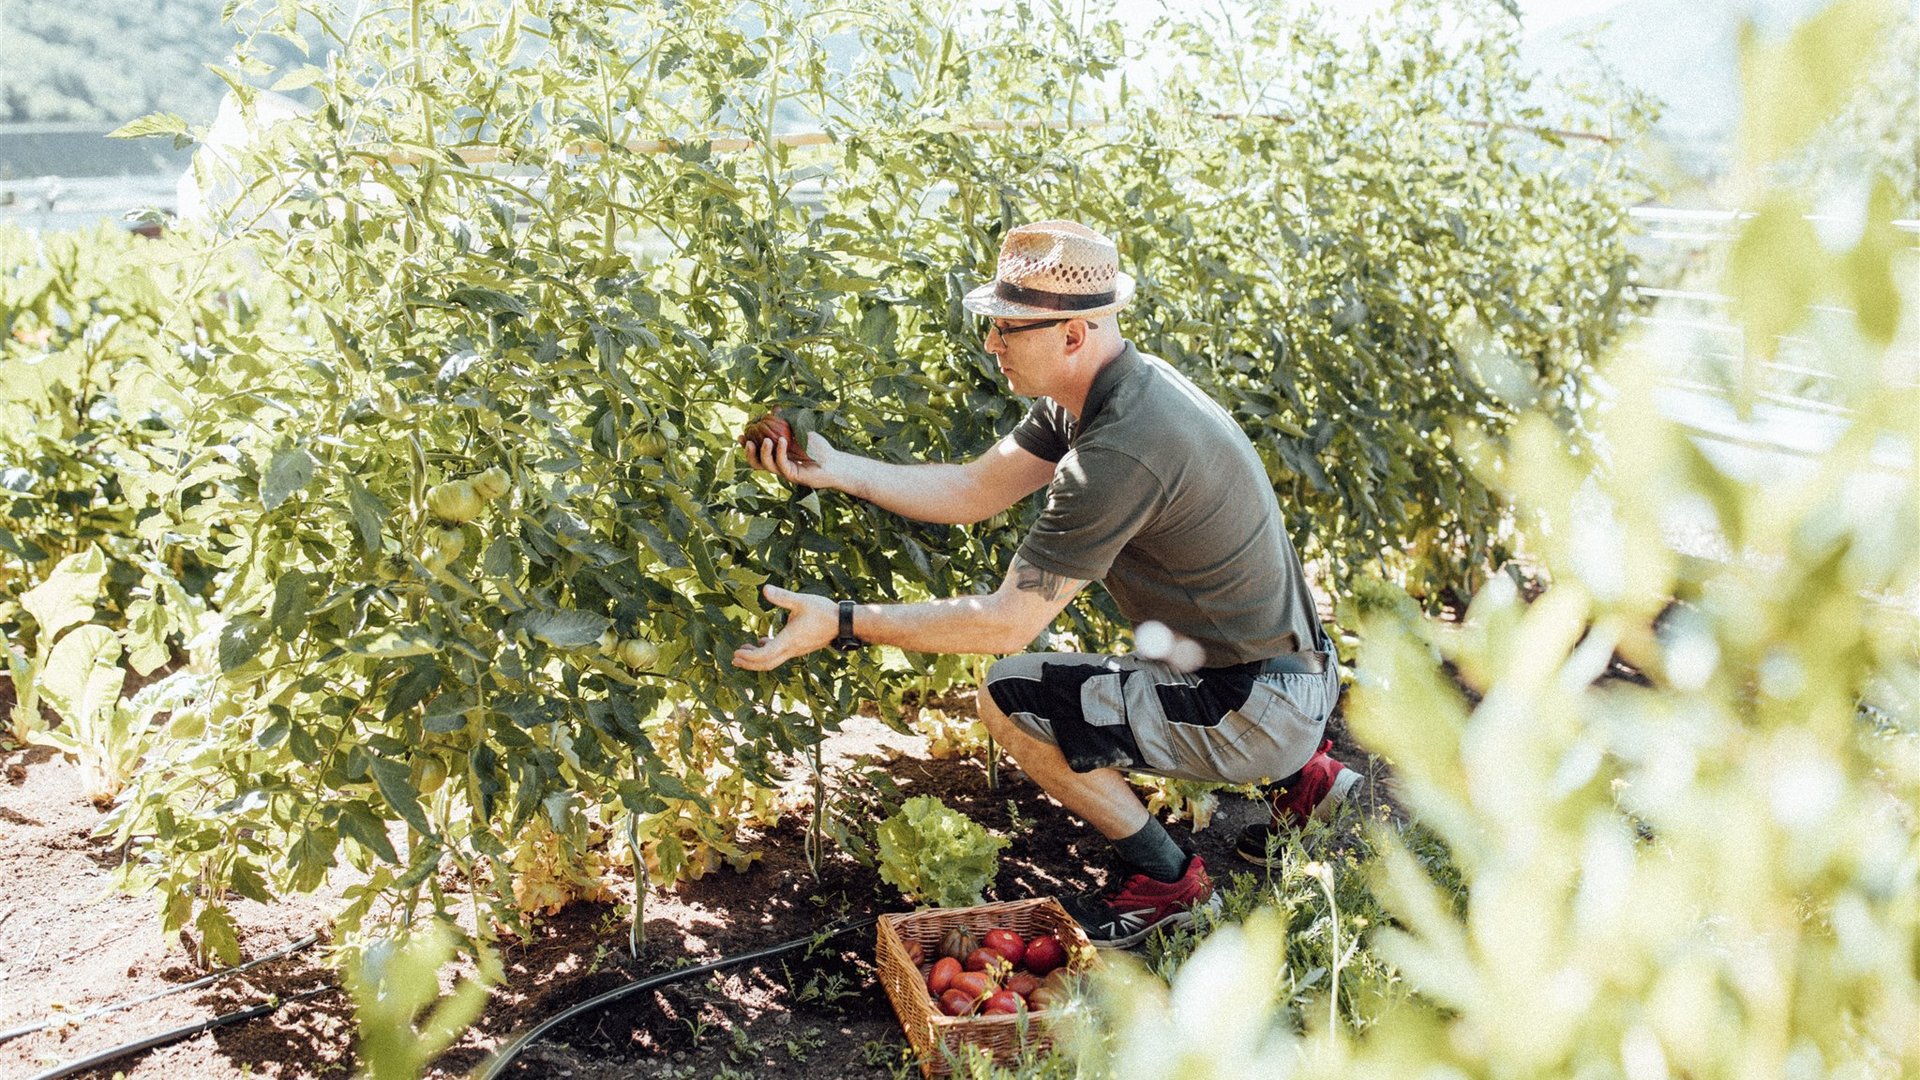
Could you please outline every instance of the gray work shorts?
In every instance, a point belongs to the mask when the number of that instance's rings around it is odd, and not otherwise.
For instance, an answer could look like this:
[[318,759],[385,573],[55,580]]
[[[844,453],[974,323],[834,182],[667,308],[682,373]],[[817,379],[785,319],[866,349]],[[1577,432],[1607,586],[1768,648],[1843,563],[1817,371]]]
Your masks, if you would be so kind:
[[1024,732],[1060,748],[1070,767],[1079,772],[1115,768],[1181,779],[1240,784],[1285,778],[1300,769],[1317,750],[1339,694],[1338,665],[1331,658],[1327,672],[1307,674],[1257,674],[1246,666],[1179,673],[1164,663],[1136,656],[1071,653],[1029,653],[1005,657],[990,667],[986,687],[996,705]]

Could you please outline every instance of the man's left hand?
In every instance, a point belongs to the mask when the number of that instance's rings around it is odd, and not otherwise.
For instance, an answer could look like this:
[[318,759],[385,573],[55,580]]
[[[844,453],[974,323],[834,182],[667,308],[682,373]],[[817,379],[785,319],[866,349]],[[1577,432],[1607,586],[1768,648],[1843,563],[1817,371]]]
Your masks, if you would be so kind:
[[762,590],[768,601],[791,612],[785,625],[773,636],[761,639],[758,644],[741,646],[734,654],[733,663],[738,668],[757,671],[771,670],[788,660],[827,646],[838,636],[838,604],[828,597],[790,591],[768,584]]

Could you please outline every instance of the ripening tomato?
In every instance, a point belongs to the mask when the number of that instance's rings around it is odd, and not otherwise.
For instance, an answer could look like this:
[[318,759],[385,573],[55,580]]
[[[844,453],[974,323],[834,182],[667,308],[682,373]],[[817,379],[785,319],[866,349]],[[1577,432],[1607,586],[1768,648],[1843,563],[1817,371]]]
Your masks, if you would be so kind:
[[747,426],[740,438],[741,446],[756,446],[765,441],[776,441],[784,439],[788,442],[787,453],[797,463],[806,464],[811,462],[799,445],[788,422],[779,416],[777,410],[756,419]]
[[962,971],[954,977],[950,989],[966,993],[970,999],[977,1001],[985,999],[997,986],[987,973],[976,971]]
[[1025,951],[1025,943],[1020,935],[1011,930],[997,928],[986,931],[983,937],[982,944],[1000,954],[1012,965],[1017,966],[1021,964]]
[[1041,985],[1040,979],[1028,972],[1018,972],[1008,977],[1005,982],[1005,987],[1025,998]]
[[1042,1011],[1055,1008],[1066,1001],[1069,996],[1065,990],[1042,984],[1025,997],[1030,1009]]
[[1044,976],[1065,964],[1067,960],[1066,950],[1058,939],[1050,935],[1039,935],[1026,943],[1024,962],[1027,969],[1036,975]]
[[1017,1014],[1025,1008],[1026,1004],[1022,998],[1010,989],[1002,989],[995,992],[988,997],[983,1011],[988,1014]]
[[965,966],[967,970],[987,973],[997,983],[1002,982],[1011,971],[1011,964],[997,951],[983,946],[972,951],[966,959]]
[[972,1013],[977,1000],[956,989],[949,989],[939,996],[939,1004],[944,1014],[951,1016],[964,1016]]
[[939,951],[941,955],[951,957],[963,961],[975,950],[980,947],[979,941],[972,933],[961,927],[955,927],[947,930],[942,936]]
[[950,957],[942,957],[932,966],[927,979],[929,991],[937,997],[953,986],[954,979],[962,970],[960,962]]

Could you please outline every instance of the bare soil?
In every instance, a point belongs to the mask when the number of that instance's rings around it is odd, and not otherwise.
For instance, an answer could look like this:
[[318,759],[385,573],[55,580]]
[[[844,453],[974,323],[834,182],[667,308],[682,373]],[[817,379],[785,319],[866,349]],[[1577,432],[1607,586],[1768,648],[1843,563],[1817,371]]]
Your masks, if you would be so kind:
[[[634,995],[552,1031],[525,1051],[505,1075],[523,1078],[889,1077],[909,1074],[907,1045],[872,966],[871,929],[840,936],[812,955],[798,952]],[[579,1002],[645,975],[744,953],[860,917],[909,907],[876,871],[835,850],[816,881],[804,858],[805,821],[796,813],[754,842],[763,858],[742,874],[723,869],[698,881],[652,890],[646,905],[646,946],[637,962],[627,954],[629,904],[578,904],[538,923],[531,936],[503,945],[507,974],[478,1022],[433,1069],[434,1077],[465,1076],[515,1035]],[[0,1030],[162,992],[203,976],[181,943],[160,937],[157,898],[124,896],[109,886],[121,853],[93,834],[101,814],[81,793],[76,768],[48,750],[31,748],[0,756]],[[866,764],[884,767],[905,796],[933,794],[1011,840],[989,901],[1064,894],[1093,886],[1103,878],[1108,845],[1010,765],[1001,766],[995,790],[980,759],[932,760],[922,739],[900,735],[871,717],[854,717],[828,743],[829,770]],[[348,1077],[355,1071],[351,1006],[338,990],[286,1004],[273,1014],[132,1056],[84,1075],[103,1078]],[[324,944],[200,988],[87,1021],[63,1024],[0,1044],[0,1076],[25,1077],[152,1034],[329,985],[337,979]],[[244,956],[258,958],[325,927],[345,881],[267,906],[236,900]],[[1217,879],[1246,868],[1230,854],[1234,835],[1265,812],[1256,802],[1227,795],[1208,830],[1171,826],[1177,839],[1202,855]],[[1359,796],[1371,804],[1382,798],[1381,765],[1353,747],[1338,716],[1328,725],[1340,758],[1369,776]]]

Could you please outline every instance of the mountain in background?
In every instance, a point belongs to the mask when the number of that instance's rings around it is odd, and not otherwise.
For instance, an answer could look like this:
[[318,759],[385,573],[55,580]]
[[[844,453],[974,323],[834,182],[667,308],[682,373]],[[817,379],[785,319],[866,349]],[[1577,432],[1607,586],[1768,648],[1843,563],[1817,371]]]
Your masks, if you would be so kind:
[[6,61],[0,64],[0,124],[94,124],[110,128],[153,111],[167,110],[201,122],[211,119],[225,86],[204,65],[224,60],[236,41],[235,31],[220,21],[223,0],[115,0],[111,3],[75,3],[70,0],[5,0],[0,5],[0,41],[5,41]]

